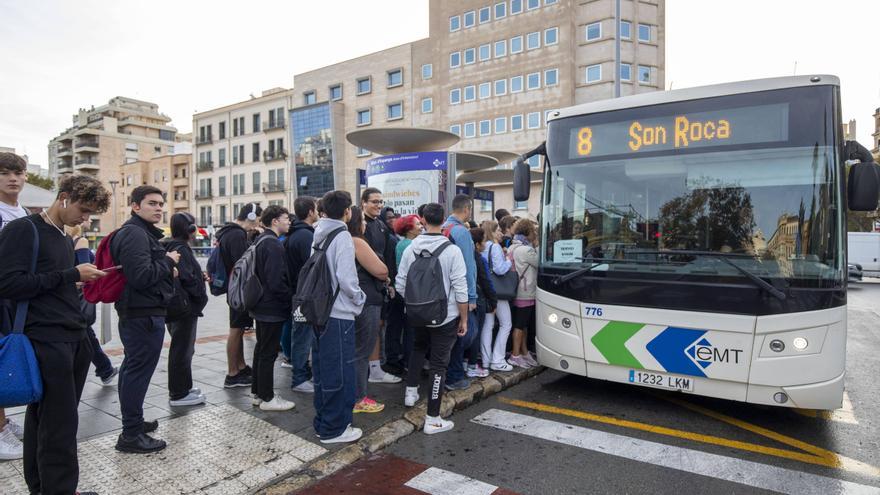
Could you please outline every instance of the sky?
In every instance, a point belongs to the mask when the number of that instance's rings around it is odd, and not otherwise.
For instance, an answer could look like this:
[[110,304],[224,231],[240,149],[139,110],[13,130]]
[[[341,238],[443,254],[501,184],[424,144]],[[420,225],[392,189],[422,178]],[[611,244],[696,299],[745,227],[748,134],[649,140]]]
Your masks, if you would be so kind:
[[[81,107],[100,106],[116,95],[156,102],[181,133],[191,131],[193,113],[241,101],[268,88],[293,86],[293,75],[428,36],[428,0],[393,0],[251,1],[155,0],[146,3],[129,0],[0,0],[0,144],[28,154],[31,162],[47,166],[47,142],[72,124],[71,116]],[[675,89],[724,82],[797,74],[834,74],[841,78],[843,120],[857,119],[857,140],[872,148],[873,112],[880,104],[880,65],[869,19],[880,19],[880,0],[666,0],[666,86]]]

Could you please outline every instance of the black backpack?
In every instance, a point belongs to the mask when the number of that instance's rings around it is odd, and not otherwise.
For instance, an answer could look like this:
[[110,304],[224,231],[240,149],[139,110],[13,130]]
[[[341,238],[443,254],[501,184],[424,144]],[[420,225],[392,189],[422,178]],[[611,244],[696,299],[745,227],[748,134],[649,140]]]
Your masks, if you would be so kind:
[[407,276],[404,300],[405,299],[407,322],[414,327],[436,326],[442,324],[447,315],[448,296],[446,292],[443,272],[439,257],[444,250],[453,243],[446,241],[432,252],[426,250],[416,253],[414,250],[415,259],[410,266]]
[[293,299],[293,310],[299,309],[306,322],[314,327],[322,327],[326,325],[339,291],[339,283],[335,291],[332,288],[332,277],[326,255],[327,250],[337,235],[345,230],[343,226],[328,234],[321,246],[313,245],[314,252],[305,263],[299,273],[296,291],[296,295]]

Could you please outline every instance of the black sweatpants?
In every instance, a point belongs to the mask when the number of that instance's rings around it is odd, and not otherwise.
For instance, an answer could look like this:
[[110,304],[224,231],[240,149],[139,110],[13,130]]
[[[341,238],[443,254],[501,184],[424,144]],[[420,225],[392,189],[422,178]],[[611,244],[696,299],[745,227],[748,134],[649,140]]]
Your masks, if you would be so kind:
[[164,316],[159,317],[143,317],[120,319],[118,328],[120,337],[124,347],[124,358],[121,366],[117,385],[122,417],[123,435],[130,438],[143,434],[143,404],[150,382],[159,360],[164,338],[165,330]]
[[43,396],[40,402],[27,405],[24,428],[23,457],[24,477],[31,493],[46,495],[62,494],[67,495],[75,493],[78,484],[79,472],[77,453],[78,405],[91,362],[92,348],[88,338],[75,342],[51,342],[31,341],[39,364],[43,387]]
[[430,391],[427,408],[427,415],[434,417],[439,416],[444,383],[452,349],[456,342],[459,323],[459,317],[439,327],[414,327],[415,337],[413,351],[410,356],[406,382],[408,387],[417,387],[426,353],[430,347],[430,369],[429,373],[430,383]]
[[193,386],[192,371],[192,361],[194,350],[198,317],[192,316],[166,323],[171,339],[168,357],[168,379],[169,399],[174,400],[182,399],[188,395]]
[[274,363],[280,349],[280,339],[284,322],[268,322],[256,320],[256,343],[252,362],[253,374],[251,391],[259,398],[264,401],[271,401],[274,397]]

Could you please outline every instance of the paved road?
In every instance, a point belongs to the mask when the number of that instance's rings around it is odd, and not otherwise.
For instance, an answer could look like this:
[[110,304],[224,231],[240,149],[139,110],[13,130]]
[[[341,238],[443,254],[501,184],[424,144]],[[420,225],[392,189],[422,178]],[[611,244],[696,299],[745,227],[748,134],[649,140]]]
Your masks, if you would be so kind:
[[313,490],[318,494],[329,487],[347,493],[379,493],[369,489],[382,486],[382,493],[521,493],[525,494],[642,493],[880,493],[880,416],[877,404],[880,388],[875,381],[880,341],[880,282],[854,285],[849,293],[849,323],[847,397],[845,408],[831,414],[751,405],[665,392],[578,377],[550,371],[453,416],[457,427],[450,433],[429,437],[423,434],[412,435],[379,455],[335,476]]

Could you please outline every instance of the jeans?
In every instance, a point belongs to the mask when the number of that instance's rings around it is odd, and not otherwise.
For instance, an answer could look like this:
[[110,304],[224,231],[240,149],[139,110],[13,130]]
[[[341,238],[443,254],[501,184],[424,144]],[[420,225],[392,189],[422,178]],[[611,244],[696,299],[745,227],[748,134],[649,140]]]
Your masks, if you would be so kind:
[[253,356],[252,365],[253,372],[251,389],[252,393],[265,402],[271,401],[274,397],[274,364],[277,357],[280,345],[280,336],[284,322],[268,322],[256,320],[256,343]]
[[381,305],[370,305],[368,304],[363,307],[362,313],[355,320],[355,342],[356,348],[355,353],[356,381],[355,392],[357,401],[363,398],[367,395],[367,386],[370,368],[369,358],[375,347],[379,334],[379,330],[381,311]]
[[[500,365],[505,363],[506,347],[507,341],[510,335],[512,324],[510,304],[506,301],[499,300],[494,314],[486,314],[484,319],[481,337],[481,350],[483,367],[488,368],[492,365]],[[493,342],[493,329],[496,317],[499,324],[499,331]]]
[[291,360],[291,336],[293,323],[291,319],[284,322],[280,338],[281,352],[285,359],[289,361]]
[[464,337],[458,337],[452,350],[446,378],[446,382],[451,384],[456,383],[466,378],[465,370],[462,364],[465,350],[469,348],[473,342],[477,332],[477,323],[475,311],[469,311],[467,317],[468,319],[467,332]]
[[97,338],[93,328],[90,325],[87,329],[87,337],[93,349],[93,356],[91,361],[95,367],[95,375],[101,379],[105,379],[111,375],[113,371],[113,367],[110,360],[103,351]]
[[430,391],[427,408],[427,416],[439,417],[444,384],[444,380],[452,349],[457,339],[459,317],[450,322],[439,327],[423,327],[415,328],[414,352],[411,354],[409,364],[406,381],[408,387],[418,387],[420,376],[426,353],[430,347],[430,366],[429,377]]
[[62,494],[67,495],[75,492],[78,484],[79,470],[77,455],[78,405],[88,373],[92,350],[88,337],[76,342],[44,342],[36,340],[31,341],[40,369],[43,387],[43,395],[40,401],[28,405],[25,416],[23,450],[23,473],[30,492],[48,495]]
[[475,365],[479,363],[478,358],[481,348],[481,337],[483,329],[483,324],[487,309],[487,305],[486,301],[478,298],[477,307],[473,313],[476,321],[475,332],[470,345],[466,350],[464,355],[467,359],[469,365]]
[[151,379],[159,360],[165,333],[165,324],[163,315],[158,317],[143,317],[120,319],[118,329],[125,352],[118,379],[118,390],[123,428],[122,434],[126,437],[135,437],[143,432],[143,404]]
[[291,351],[290,360],[292,367],[292,387],[295,387],[312,378],[312,370],[309,364],[309,356],[314,338],[314,332],[311,326],[306,323],[293,322],[292,340],[290,347]]
[[313,423],[314,428],[320,439],[330,439],[341,435],[352,422],[355,400],[355,327],[354,320],[342,320],[331,317],[323,328],[315,329],[315,338],[313,342],[312,354],[315,392],[314,397],[315,417]]
[[193,386],[192,371],[192,361],[196,336],[198,316],[190,316],[167,324],[168,331],[171,337],[168,359],[168,379],[169,399],[174,400],[182,399],[188,395]]

